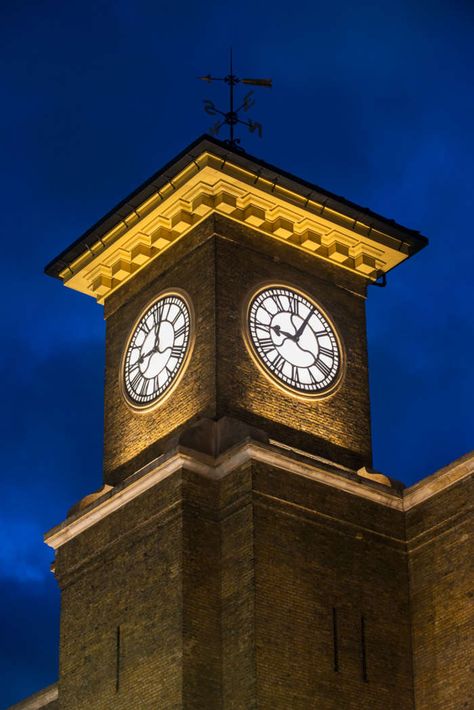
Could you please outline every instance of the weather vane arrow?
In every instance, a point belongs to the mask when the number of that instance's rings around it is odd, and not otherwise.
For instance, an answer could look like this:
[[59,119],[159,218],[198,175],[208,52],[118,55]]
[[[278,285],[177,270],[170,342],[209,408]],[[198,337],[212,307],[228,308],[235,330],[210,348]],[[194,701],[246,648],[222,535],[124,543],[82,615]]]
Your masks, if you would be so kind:
[[255,104],[254,94],[253,90],[249,91],[244,97],[240,105],[236,110],[234,102],[234,87],[239,83],[247,85],[267,87],[272,88],[272,79],[244,78],[239,78],[233,72],[233,66],[232,49],[230,55],[230,69],[229,74],[224,77],[214,77],[209,74],[204,76],[199,77],[199,79],[208,83],[215,81],[222,81],[229,85],[229,110],[226,112],[219,110],[212,101],[208,99],[204,100],[204,108],[205,112],[212,116],[221,116],[213,125],[210,131],[212,135],[218,135],[220,129],[226,124],[229,126],[229,139],[225,142],[233,147],[237,147],[241,139],[235,138],[234,129],[237,124],[245,125],[251,133],[257,132],[260,138],[262,135],[262,125],[258,122],[251,119],[243,120],[239,115],[242,111],[246,112]]

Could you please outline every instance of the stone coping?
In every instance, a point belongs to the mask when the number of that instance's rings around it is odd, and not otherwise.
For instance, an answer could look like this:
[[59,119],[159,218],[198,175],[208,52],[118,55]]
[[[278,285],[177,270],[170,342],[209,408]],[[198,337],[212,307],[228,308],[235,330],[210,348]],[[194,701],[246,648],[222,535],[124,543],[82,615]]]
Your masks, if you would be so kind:
[[468,477],[474,473],[474,450],[459,458],[408,488],[404,490],[403,497],[404,509],[408,510],[416,506]]
[[38,710],[43,708],[47,708],[48,705],[58,699],[58,687],[56,683],[43,689],[23,700],[7,708],[7,710]]
[[46,544],[56,549],[114,511],[119,509],[168,476],[184,468],[215,480],[219,480],[241,465],[254,461],[265,463],[308,478],[402,512],[412,508],[469,476],[474,470],[474,452],[468,454],[408,489],[401,491],[359,476],[351,470],[334,464],[326,460],[272,442],[266,444],[247,439],[216,458],[182,447],[176,447],[153,461],[112,489],[104,488],[103,493],[84,509],[79,510],[45,535]]

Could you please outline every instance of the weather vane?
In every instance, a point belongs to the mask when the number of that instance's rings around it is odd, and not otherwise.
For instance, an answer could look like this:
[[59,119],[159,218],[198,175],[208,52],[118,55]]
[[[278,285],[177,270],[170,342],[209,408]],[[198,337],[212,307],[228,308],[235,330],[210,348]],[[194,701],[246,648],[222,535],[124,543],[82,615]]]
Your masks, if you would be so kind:
[[208,99],[204,100],[204,108],[205,112],[212,116],[218,115],[222,117],[210,128],[211,135],[218,135],[220,129],[226,124],[229,126],[229,139],[225,142],[233,147],[237,147],[241,139],[235,138],[234,131],[236,124],[246,125],[251,133],[256,132],[261,138],[262,134],[262,125],[258,122],[251,120],[242,120],[238,114],[242,111],[246,112],[254,105],[255,101],[253,97],[254,91],[252,90],[245,95],[241,104],[236,110],[234,107],[234,87],[239,83],[256,86],[261,86],[271,88],[272,84],[272,79],[239,78],[233,72],[232,49],[230,55],[230,73],[224,77],[214,77],[209,74],[198,78],[209,83],[213,81],[222,81],[229,85],[229,96],[230,106],[229,111],[225,112],[218,109],[212,101]]

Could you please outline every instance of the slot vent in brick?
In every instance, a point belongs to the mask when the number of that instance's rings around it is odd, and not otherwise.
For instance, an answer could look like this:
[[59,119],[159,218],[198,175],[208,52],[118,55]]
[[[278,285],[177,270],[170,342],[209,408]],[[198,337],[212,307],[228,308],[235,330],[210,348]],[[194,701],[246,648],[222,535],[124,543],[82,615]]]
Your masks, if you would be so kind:
[[364,615],[361,615],[360,622],[360,639],[361,661],[361,673],[363,682],[368,682],[367,665],[367,659],[366,636],[366,626],[365,619]]
[[116,631],[116,669],[115,688],[116,692],[119,692],[120,684],[120,671],[121,649],[121,631],[120,626],[117,626]]
[[333,641],[333,669],[335,672],[339,672],[339,660],[338,637],[337,612],[337,608],[332,608],[332,619]]

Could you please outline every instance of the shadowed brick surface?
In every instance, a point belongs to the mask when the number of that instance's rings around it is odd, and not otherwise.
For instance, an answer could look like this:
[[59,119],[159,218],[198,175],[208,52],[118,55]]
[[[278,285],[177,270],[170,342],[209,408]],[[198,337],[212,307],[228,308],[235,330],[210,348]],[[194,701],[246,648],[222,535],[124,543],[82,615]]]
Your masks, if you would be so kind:
[[[62,591],[60,708],[126,708],[261,709],[411,709],[468,707],[469,687],[466,671],[469,622],[464,597],[470,592],[451,549],[439,548],[437,567],[430,555],[422,565],[415,549],[411,549],[410,570],[413,594],[411,601],[404,512],[256,461],[216,480],[186,471],[175,473],[60,548],[56,570]],[[432,499],[427,520],[444,524],[454,507],[461,516],[467,491],[446,490],[442,510]],[[418,509],[409,514],[409,535],[426,534]],[[446,543],[462,551],[460,531],[446,534]],[[121,633],[120,659],[117,666],[117,626]],[[413,672],[411,617],[413,624],[415,682]],[[454,577],[442,579],[448,564]],[[414,681],[418,700],[414,704]]]
[[472,476],[426,501],[407,513],[407,532],[410,555],[410,572],[416,705],[417,710],[469,710],[474,707],[474,560],[472,506],[474,490]]
[[[256,464],[254,468],[257,671],[259,708],[277,708],[339,710],[343,708],[413,709],[407,561],[405,552],[403,514],[309,480]],[[365,618],[367,683],[362,676],[361,615]],[[334,667],[333,608],[337,615],[338,671]]]

